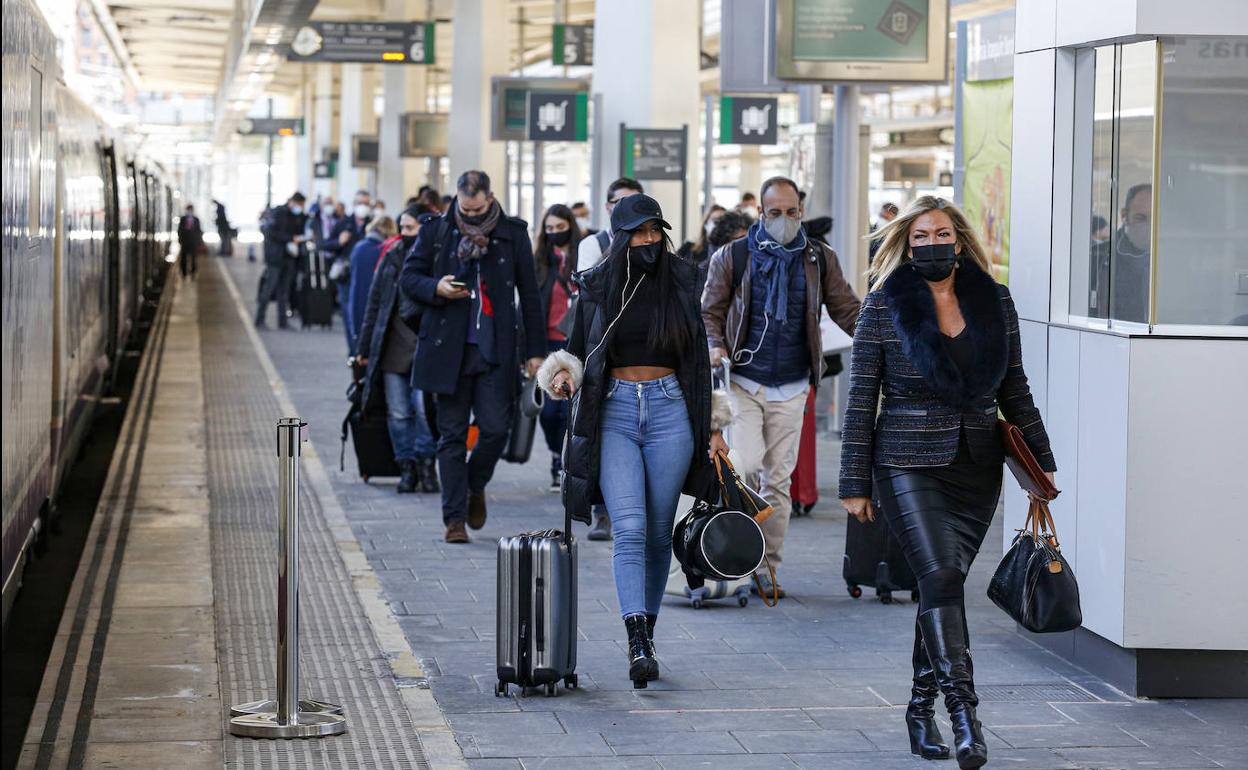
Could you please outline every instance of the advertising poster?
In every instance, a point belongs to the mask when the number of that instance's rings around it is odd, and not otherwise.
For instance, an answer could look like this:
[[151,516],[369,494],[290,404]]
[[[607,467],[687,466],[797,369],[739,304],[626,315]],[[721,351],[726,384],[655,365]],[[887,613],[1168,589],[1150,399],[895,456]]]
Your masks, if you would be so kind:
[[1008,285],[1013,80],[1008,78],[994,81],[966,82],[963,87],[963,145],[965,149],[965,170],[962,194],[963,208],[971,222],[993,266],[995,278]]

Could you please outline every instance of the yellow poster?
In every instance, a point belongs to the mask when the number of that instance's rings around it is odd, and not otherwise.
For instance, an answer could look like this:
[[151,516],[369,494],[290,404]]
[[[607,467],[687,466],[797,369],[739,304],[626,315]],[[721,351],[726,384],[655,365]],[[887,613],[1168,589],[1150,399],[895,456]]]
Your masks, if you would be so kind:
[[963,85],[963,144],[965,160],[962,195],[963,207],[991,261],[996,279],[1008,285],[1013,79],[968,82]]

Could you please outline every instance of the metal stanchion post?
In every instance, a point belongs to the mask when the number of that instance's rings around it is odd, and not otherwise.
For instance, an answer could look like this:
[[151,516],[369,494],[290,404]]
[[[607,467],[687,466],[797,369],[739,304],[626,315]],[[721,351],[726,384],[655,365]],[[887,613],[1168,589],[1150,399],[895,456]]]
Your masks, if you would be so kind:
[[305,439],[306,423],[296,418],[283,418],[277,422],[277,450],[279,462],[278,540],[277,699],[254,702],[231,707],[230,733],[241,736],[269,738],[320,737],[344,733],[347,725],[340,706],[313,700],[299,700],[298,614],[299,558],[299,487],[301,444]]

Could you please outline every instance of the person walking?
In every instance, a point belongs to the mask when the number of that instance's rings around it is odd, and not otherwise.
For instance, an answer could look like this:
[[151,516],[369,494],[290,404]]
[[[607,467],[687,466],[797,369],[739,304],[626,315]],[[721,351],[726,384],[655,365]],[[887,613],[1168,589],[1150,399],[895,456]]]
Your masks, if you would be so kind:
[[[546,210],[534,249],[535,271],[542,303],[548,352],[565,349],[567,342],[565,324],[575,291],[572,281],[572,266],[582,234],[571,209],[563,204],[554,204]],[[562,464],[561,458],[569,404],[565,401],[546,399],[540,415],[540,424],[551,455],[551,481],[549,489],[554,493],[560,492]]]
[[261,278],[255,324],[256,328],[264,328],[268,303],[276,298],[278,325],[280,329],[288,328],[287,312],[295,270],[304,236],[306,216],[303,212],[304,196],[296,191],[285,203],[271,209],[263,220],[264,250],[265,268]]
[[[762,183],[759,219],[750,226],[746,236],[719,250],[712,258],[702,301],[702,313],[708,334],[712,367],[728,356],[732,364],[732,396],[739,415],[733,423],[736,465],[744,480],[754,480],[762,472],[761,492],[775,509],[762,525],[770,564],[779,572],[791,512],[790,479],[795,468],[808,390],[817,387],[823,373],[821,310],[825,306],[833,322],[852,335],[860,303],[841,271],[837,255],[825,245],[806,236],[802,228],[803,209],[795,182],[784,177],[773,177]],[[783,598],[784,588],[763,571],[754,590]]]
[[[576,270],[583,273],[601,261],[611,242],[612,234],[609,227],[589,237],[582,240],[578,249]],[[644,194],[644,187],[636,180],[624,176],[613,181],[608,187],[604,207],[609,218],[615,206],[626,197],[637,194]]]
[[[444,215],[422,226],[411,252],[406,257],[400,278],[400,290],[425,305],[412,373],[412,386],[437,395],[438,463],[442,486],[442,504],[447,543],[469,543],[465,523],[474,530],[483,527],[487,518],[485,490],[506,443],[519,384],[517,353],[520,344],[518,326],[532,330],[545,329],[527,226],[522,219],[505,216],[491,189],[488,174],[476,170],[463,173],[457,181],[457,195]],[[544,333],[522,335],[528,374],[533,377],[547,352]],[[470,420],[474,415],[479,431],[477,443],[468,461],[466,444]],[[518,293],[520,306],[518,314],[515,299]]]
[[685,241],[677,251],[678,255],[692,262],[696,265],[704,265],[709,259],[713,251],[709,245],[709,239],[716,223],[726,211],[724,207],[717,204],[712,204],[705,213],[696,241]]
[[344,328],[349,354],[356,349],[355,328],[350,321],[348,309],[350,305],[350,257],[357,242],[365,237],[367,227],[371,219],[371,196],[367,191],[361,189],[356,192],[353,209],[349,216],[344,216],[335,226],[332,232],[328,258],[332,258],[334,264],[329,268],[331,278],[335,281],[339,307],[343,315]]
[[218,256],[233,257],[233,240],[236,233],[230,224],[224,203],[220,201],[214,200],[215,214],[214,224],[218,234],[219,242]]
[[177,231],[179,246],[179,265],[181,278],[194,277],[197,270],[197,262],[198,254],[204,244],[202,227],[199,219],[195,216],[193,205],[187,205],[183,216],[179,219]]
[[610,225],[614,235],[604,261],[580,276],[580,289],[567,349],[549,355],[538,374],[540,387],[553,399],[575,398],[564,464],[563,502],[571,518],[588,522],[591,505],[605,500],[613,531],[613,569],[620,609],[628,637],[629,676],[635,688],[643,688],[659,674],[652,638],[669,572],[674,516],[681,491],[707,500],[716,483],[711,457],[728,452],[721,433],[732,415],[725,398],[711,395],[711,370],[703,354],[707,337],[699,314],[695,266],[674,254],[660,206],[653,198],[640,194],[624,198],[613,209]]
[[[895,219],[899,213],[899,209],[897,205],[891,202],[886,202],[880,207],[877,221],[870,226],[870,233],[874,234],[879,229]],[[869,264],[873,262],[880,244],[880,240],[872,237],[869,241]]]
[[1009,290],[992,279],[990,263],[963,213],[941,197],[922,196],[897,218],[873,234],[881,244],[868,274],[872,290],[864,301],[853,342],[849,399],[844,418],[839,493],[846,510],[860,521],[872,521],[878,515],[871,502],[873,480],[884,515],[918,581],[920,594],[913,652],[913,690],[906,717],[912,752],[926,758],[946,758],[949,753],[934,720],[934,698],[943,692],[953,731],[959,768],[978,768],[987,762],[987,748],[978,718],[964,602],[964,581],[992,521],[1001,490],[1004,452],[998,428],[998,410],[1021,430],[1041,466],[1051,478],[1057,467],[1039,411],[1034,404],[1022,363],[1018,317]]
[[358,241],[353,248],[350,257],[350,275],[348,281],[347,305],[343,309],[344,322],[350,325],[352,338],[358,340],[363,322],[369,294],[375,271],[381,259],[382,245],[386,240],[394,236],[397,231],[394,220],[385,215],[371,219],[366,229],[366,237]]
[[436,467],[436,445],[426,417],[423,393],[411,385],[411,370],[418,339],[417,335],[422,307],[399,289],[399,277],[405,257],[415,243],[419,229],[418,214],[411,207],[399,217],[399,239],[387,240],[372,278],[359,334],[356,364],[365,371],[362,406],[367,411],[376,400],[378,384],[382,387],[387,410],[387,424],[396,462],[402,472],[396,490],[399,494],[415,492],[436,493],[440,491]]

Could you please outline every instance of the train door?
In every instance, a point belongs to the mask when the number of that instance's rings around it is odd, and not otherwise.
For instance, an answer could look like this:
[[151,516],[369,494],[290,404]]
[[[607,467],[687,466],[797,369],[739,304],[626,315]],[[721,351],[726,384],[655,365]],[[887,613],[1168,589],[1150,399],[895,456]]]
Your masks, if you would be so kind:
[[145,196],[142,191],[143,177],[132,162],[127,165],[130,184],[132,212],[131,219],[131,248],[128,256],[130,263],[131,282],[128,289],[133,302],[129,308],[132,320],[137,320],[141,312],[143,297],[144,278],[145,234],[147,214],[145,206]]
[[105,320],[107,331],[106,352],[109,362],[117,362],[121,323],[120,316],[123,311],[120,294],[120,241],[118,208],[117,169],[115,146],[102,144],[99,149],[103,195],[105,228]]

